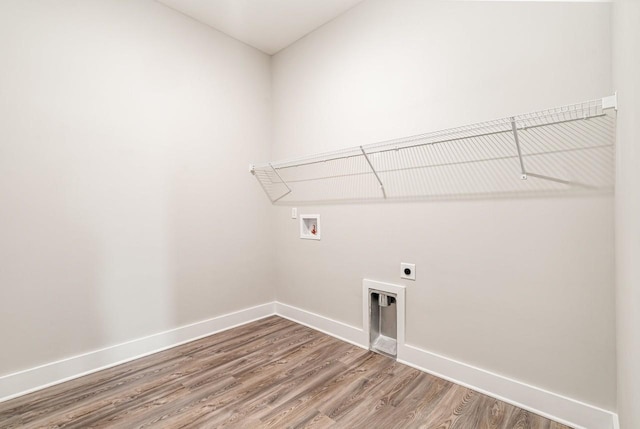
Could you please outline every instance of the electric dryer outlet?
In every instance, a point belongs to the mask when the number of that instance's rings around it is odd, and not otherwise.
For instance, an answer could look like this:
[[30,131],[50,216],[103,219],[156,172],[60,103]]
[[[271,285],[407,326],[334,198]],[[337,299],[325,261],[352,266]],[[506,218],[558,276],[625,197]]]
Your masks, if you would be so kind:
[[400,273],[400,277],[404,279],[413,280],[415,281],[416,277],[416,275],[415,264],[401,262]]

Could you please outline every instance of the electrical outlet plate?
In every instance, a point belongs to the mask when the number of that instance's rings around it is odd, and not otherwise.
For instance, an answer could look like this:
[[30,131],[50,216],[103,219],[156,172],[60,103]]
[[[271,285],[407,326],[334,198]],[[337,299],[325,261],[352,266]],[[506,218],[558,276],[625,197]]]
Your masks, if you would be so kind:
[[[416,277],[415,264],[401,262],[400,273],[400,277],[404,279],[413,280],[415,281]],[[405,271],[409,269],[408,273]]]

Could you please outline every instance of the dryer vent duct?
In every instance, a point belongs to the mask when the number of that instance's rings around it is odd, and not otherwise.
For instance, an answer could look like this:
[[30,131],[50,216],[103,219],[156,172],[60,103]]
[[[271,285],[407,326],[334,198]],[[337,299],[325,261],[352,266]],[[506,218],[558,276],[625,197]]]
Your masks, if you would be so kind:
[[369,291],[370,343],[370,350],[395,358],[397,355],[397,314],[396,295],[371,289]]

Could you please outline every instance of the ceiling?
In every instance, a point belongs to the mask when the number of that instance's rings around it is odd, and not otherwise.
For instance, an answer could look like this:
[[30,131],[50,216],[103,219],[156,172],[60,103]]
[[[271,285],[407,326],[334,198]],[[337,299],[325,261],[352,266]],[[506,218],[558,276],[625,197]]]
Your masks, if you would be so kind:
[[272,55],[361,2],[363,0],[157,0],[169,7],[208,25],[266,53]]

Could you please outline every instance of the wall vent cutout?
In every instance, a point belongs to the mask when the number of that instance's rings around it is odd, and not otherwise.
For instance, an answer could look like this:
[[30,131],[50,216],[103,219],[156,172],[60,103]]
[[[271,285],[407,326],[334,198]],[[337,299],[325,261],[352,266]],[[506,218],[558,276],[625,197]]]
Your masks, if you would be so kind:
[[369,349],[376,352],[392,358],[405,359],[404,353],[405,337],[405,286],[386,283],[371,280],[363,279],[363,323],[364,333],[367,337],[365,341],[369,344]]

